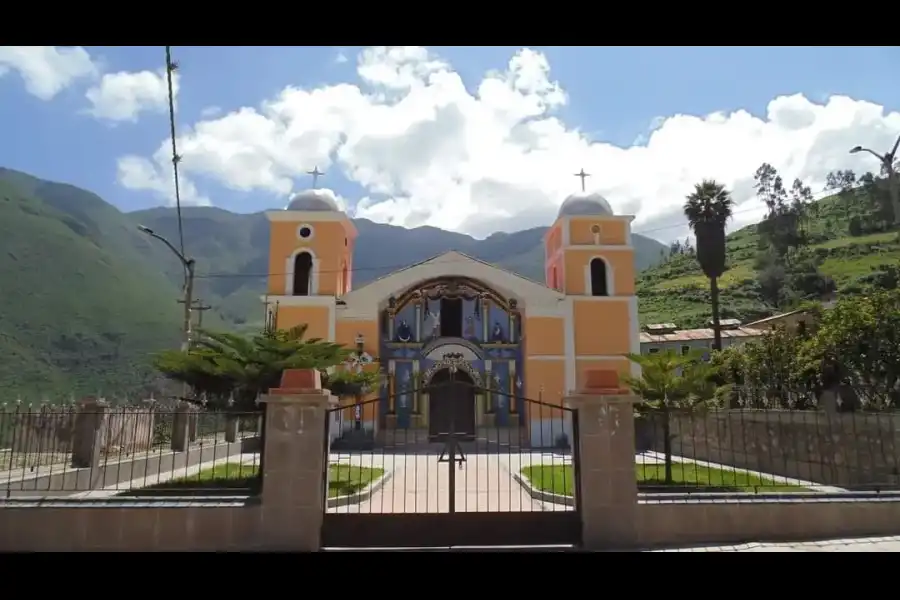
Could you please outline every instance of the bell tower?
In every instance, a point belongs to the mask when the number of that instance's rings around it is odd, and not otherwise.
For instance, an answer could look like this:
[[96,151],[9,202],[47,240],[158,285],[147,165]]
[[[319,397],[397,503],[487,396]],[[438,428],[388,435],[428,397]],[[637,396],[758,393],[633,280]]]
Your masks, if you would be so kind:
[[561,206],[556,220],[545,235],[545,280],[547,286],[569,295],[597,297],[630,296],[634,295],[634,252],[631,242],[631,222],[634,217],[614,215],[608,201],[597,193],[582,192],[568,196]]
[[357,232],[350,218],[339,208],[334,192],[327,189],[309,189],[294,195],[283,211],[268,211],[266,215],[270,223],[270,235],[267,292],[268,310],[281,330],[303,323],[308,326],[307,336],[334,340],[334,300],[352,290],[353,253]]
[[557,219],[545,235],[545,269],[546,285],[564,294],[566,308],[564,342],[566,361],[566,389],[579,389],[585,384],[583,375],[594,368],[634,374],[639,370],[624,355],[640,352],[638,305],[635,293],[635,259],[631,230],[632,216],[615,215],[608,201],[601,194],[584,190],[584,179],[589,176],[583,170],[575,176],[582,178],[582,191],[568,196],[560,207]]

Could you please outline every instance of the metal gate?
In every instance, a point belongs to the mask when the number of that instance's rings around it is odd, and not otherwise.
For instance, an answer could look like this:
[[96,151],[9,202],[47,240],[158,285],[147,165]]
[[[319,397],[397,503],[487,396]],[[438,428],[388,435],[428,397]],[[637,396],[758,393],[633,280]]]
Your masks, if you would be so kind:
[[578,412],[561,406],[474,385],[469,378],[450,372],[447,377],[434,377],[429,385],[405,393],[418,399],[412,406],[399,397],[374,399],[346,404],[330,410],[327,425],[326,509],[323,522],[322,545],[327,548],[347,548],[581,545],[581,521],[578,504]]

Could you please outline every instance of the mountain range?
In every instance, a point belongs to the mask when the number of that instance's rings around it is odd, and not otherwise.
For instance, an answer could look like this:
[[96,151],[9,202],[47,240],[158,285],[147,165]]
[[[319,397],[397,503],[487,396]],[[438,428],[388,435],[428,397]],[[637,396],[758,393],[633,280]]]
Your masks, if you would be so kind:
[[[152,353],[179,343],[182,328],[180,299],[183,276],[181,264],[164,245],[140,232],[137,225],[144,225],[178,245],[178,219],[174,208],[160,208],[124,213],[95,194],[71,185],[49,181],[18,171],[0,168],[0,235],[3,242],[0,266],[0,352],[6,359],[0,362],[0,402],[22,393],[32,398],[40,394],[133,393],[157,388],[162,384],[149,365]],[[204,313],[203,327],[238,329],[256,328],[264,318],[260,295],[264,293],[268,267],[269,226],[264,213],[239,214],[212,207],[190,207],[182,210],[186,253],[197,261],[196,296],[212,309]],[[543,278],[543,226],[513,233],[496,233],[482,240],[428,226],[410,229],[355,219],[359,234],[354,261],[354,283],[356,287],[396,270],[450,250],[456,250],[541,282]],[[633,235],[637,266],[644,269],[660,261],[667,247],[649,238]]]

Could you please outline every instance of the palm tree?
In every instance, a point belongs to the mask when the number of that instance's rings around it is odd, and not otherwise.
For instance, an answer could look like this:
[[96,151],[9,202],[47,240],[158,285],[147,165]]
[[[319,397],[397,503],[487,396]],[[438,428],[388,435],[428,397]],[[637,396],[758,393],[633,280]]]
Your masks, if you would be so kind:
[[690,410],[715,400],[721,400],[731,388],[727,386],[718,386],[715,379],[718,369],[716,365],[703,361],[703,352],[695,349],[683,355],[668,349],[668,351],[645,355],[635,354],[626,355],[630,360],[641,367],[641,377],[626,375],[622,379],[633,393],[641,397],[643,401],[635,407],[638,414],[646,415],[659,414],[662,420],[663,440],[663,450],[665,462],[665,484],[672,484],[672,452],[669,413],[672,408]]
[[186,384],[193,392],[193,397],[183,399],[198,403],[202,398],[208,408],[217,409],[229,408],[235,411],[255,411],[257,398],[279,384],[283,372],[288,369],[325,369],[342,363],[350,353],[338,344],[315,339],[303,340],[307,327],[302,325],[288,330],[268,329],[259,334],[248,337],[232,333],[202,332],[202,338],[187,352],[179,350],[168,350],[157,355],[154,360],[155,367],[169,379]]
[[687,196],[684,208],[684,213],[696,238],[697,257],[703,271],[710,281],[711,306],[714,335],[714,350],[721,350],[721,336],[718,280],[725,271],[726,264],[725,227],[732,214],[734,204],[730,194],[723,185],[713,180],[705,180],[695,185],[693,193]]

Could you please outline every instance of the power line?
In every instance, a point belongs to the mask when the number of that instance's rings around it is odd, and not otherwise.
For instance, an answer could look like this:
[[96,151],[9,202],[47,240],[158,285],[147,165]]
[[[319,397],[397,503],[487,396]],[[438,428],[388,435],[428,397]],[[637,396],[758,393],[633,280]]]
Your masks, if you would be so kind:
[[[264,273],[215,273],[197,274],[195,278],[202,279],[256,278],[279,277],[287,276],[287,272],[266,272]],[[355,267],[349,270],[353,273],[376,271],[386,271],[390,272],[411,267],[411,263],[402,263],[404,264],[384,265],[369,267]],[[644,235],[650,233],[676,228],[686,227],[686,224],[673,224],[632,232],[633,234]],[[826,197],[838,194],[838,190],[823,189],[812,196],[822,196],[814,201],[818,201]],[[447,264],[468,262],[464,259],[454,259],[450,260],[435,261],[430,264]],[[736,215],[760,210],[759,206],[736,211],[731,214]],[[338,273],[344,269],[320,269],[319,274]]]

